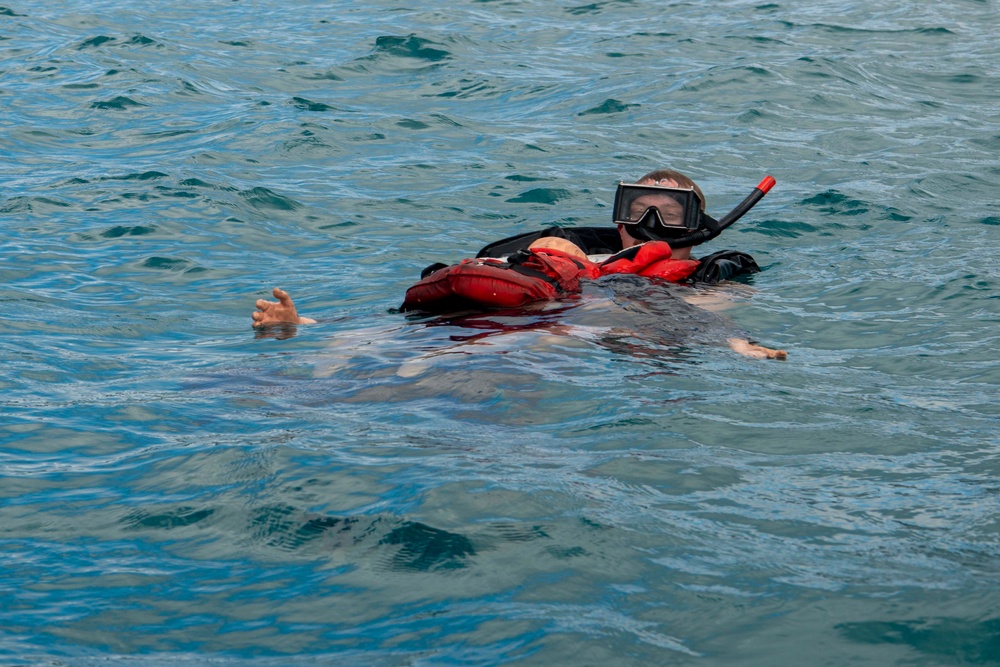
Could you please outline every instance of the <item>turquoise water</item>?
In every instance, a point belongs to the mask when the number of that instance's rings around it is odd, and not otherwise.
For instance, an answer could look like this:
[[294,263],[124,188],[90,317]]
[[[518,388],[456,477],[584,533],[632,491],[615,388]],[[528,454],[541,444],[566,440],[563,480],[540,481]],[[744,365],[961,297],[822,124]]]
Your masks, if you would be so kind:
[[[1000,410],[997,406],[1000,215],[1000,19],[992,2],[687,3],[490,1],[443,4],[222,2],[191,4],[102,2],[9,3],[0,9],[0,325],[0,660],[3,664],[462,665],[935,665],[1000,663]],[[424,265],[468,257],[490,240],[548,225],[605,224],[615,183],[668,164],[698,179],[719,217],[769,173],[779,184],[746,218],[703,250],[734,247],[752,253],[765,271],[723,294],[732,304],[722,317],[686,308],[668,288],[609,283],[588,286],[581,299],[548,310],[457,320],[406,317],[393,311]],[[274,285],[285,288],[318,324],[255,337],[248,315]],[[742,359],[720,342],[739,330],[790,353],[785,363]]]

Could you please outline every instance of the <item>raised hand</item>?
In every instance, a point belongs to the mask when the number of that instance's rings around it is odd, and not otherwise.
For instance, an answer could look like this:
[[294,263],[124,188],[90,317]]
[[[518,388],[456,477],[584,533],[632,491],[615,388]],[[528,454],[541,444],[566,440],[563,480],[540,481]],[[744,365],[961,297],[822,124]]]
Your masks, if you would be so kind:
[[288,293],[278,288],[274,288],[273,295],[278,301],[271,302],[260,299],[256,302],[256,311],[252,313],[253,327],[261,327],[276,324],[288,323],[295,324],[307,324],[316,323],[313,319],[299,316],[293,302]]

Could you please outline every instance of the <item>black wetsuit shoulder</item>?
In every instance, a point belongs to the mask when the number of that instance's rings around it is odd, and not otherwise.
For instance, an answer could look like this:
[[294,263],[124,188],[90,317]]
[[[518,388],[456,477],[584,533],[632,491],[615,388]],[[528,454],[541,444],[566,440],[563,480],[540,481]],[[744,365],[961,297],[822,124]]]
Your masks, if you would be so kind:
[[615,227],[551,227],[539,231],[526,233],[506,238],[490,243],[479,251],[476,257],[488,257],[495,258],[508,256],[520,250],[526,249],[531,243],[540,238],[551,237],[565,238],[583,249],[587,255],[599,255],[612,254],[622,250],[621,236]]

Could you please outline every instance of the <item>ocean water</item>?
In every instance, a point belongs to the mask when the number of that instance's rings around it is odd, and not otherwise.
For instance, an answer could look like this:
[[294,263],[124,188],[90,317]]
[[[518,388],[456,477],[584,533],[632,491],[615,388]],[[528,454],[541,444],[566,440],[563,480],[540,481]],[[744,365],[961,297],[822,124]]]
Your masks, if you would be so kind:
[[[45,0],[0,6],[0,663],[6,665],[664,665],[1000,665],[1000,263],[1000,49],[997,5],[984,0],[888,3],[467,0],[451,3],[221,1],[190,4]],[[779,184],[748,216],[699,252],[733,247],[753,254],[764,271],[707,295],[730,304],[722,314],[686,307],[674,288],[617,280],[588,285],[579,299],[523,312],[446,319],[403,315],[395,310],[424,265],[469,257],[489,241],[548,225],[608,225],[615,184],[666,165],[687,172],[704,187],[710,213],[720,217],[769,173]],[[249,313],[278,285],[318,324],[254,333]],[[785,363],[742,358],[722,343],[739,332],[790,353]]]

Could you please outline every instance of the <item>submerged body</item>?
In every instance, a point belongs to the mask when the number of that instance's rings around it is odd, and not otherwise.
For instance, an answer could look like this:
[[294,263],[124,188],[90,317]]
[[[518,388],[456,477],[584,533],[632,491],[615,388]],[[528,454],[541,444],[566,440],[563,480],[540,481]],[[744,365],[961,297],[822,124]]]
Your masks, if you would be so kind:
[[[430,397],[443,393],[492,391],[492,385],[512,382],[504,367],[515,360],[546,360],[554,368],[573,368],[604,351],[655,364],[671,361],[686,363],[699,360],[704,351],[744,339],[746,335],[726,317],[687,302],[689,287],[651,281],[636,275],[618,274],[587,281],[573,298],[536,302],[520,308],[463,311],[445,314],[415,313],[388,326],[351,329],[340,332],[313,362],[316,377],[335,377],[358,386],[352,400]],[[711,291],[730,293],[724,286]]]

